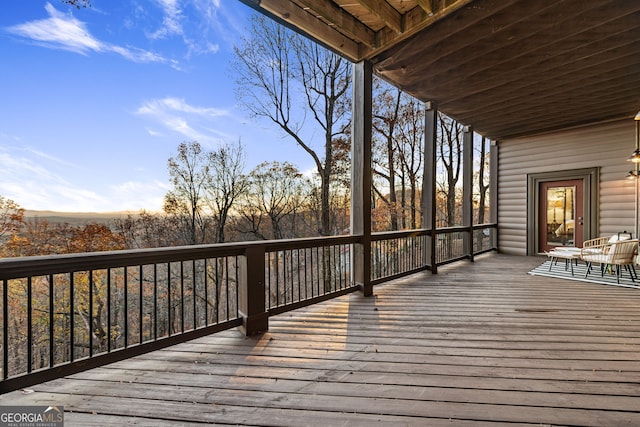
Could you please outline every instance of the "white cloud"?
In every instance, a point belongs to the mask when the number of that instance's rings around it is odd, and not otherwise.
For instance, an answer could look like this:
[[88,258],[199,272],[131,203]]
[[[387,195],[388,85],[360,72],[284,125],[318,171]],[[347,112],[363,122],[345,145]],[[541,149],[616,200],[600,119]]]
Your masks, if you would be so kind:
[[153,39],[162,39],[172,35],[184,35],[184,31],[181,22],[183,19],[182,11],[179,6],[178,0],[156,0],[163,11],[164,14],[162,26],[156,31],[149,36]]
[[160,210],[163,204],[164,196],[171,188],[168,184],[159,181],[147,182],[128,181],[111,186],[108,193],[117,198],[120,208],[117,210],[138,211],[144,209],[151,211]]
[[196,106],[189,104],[182,98],[168,97],[160,99],[154,99],[146,102],[134,113],[147,117],[156,123],[173,132],[175,132],[191,140],[197,140],[202,143],[213,142],[220,139],[227,139],[228,135],[224,132],[214,129],[210,125],[218,119],[230,116],[230,112],[228,110],[209,107]]
[[62,13],[48,2],[44,7],[49,16],[45,19],[31,21],[6,28],[7,32],[29,39],[48,48],[65,50],[84,55],[94,52],[99,53],[115,53],[131,61],[142,63],[165,63],[177,68],[177,62],[166,58],[158,54],[141,49],[116,45],[100,41],[90,34],[85,23],[68,14]]
[[92,185],[85,180],[79,183],[72,182],[60,175],[74,166],[49,154],[26,148],[0,146],[0,195],[13,200],[25,209],[62,211],[67,212],[97,212],[130,210],[137,211],[142,209],[153,210],[161,210],[163,197],[168,190],[168,186],[156,180],[145,182],[130,181],[109,186],[103,189],[89,189],[85,186]]
[[[24,149],[17,150],[4,147],[0,147],[0,162],[3,166],[0,170],[0,194],[15,201],[27,209],[47,209],[74,210],[82,205],[93,204],[106,204],[107,201],[91,191],[74,186],[59,175],[51,170],[57,167],[69,167],[64,162],[60,162],[54,157],[34,150]],[[50,169],[42,165],[51,165]]]
[[[211,42],[211,38],[225,38],[229,35],[226,26],[221,24],[218,11],[222,9],[220,0],[193,0],[189,2],[182,0],[154,0],[160,8],[162,13],[162,22],[159,28],[147,33],[148,37],[153,40],[160,40],[172,37],[181,37],[184,44],[187,48],[185,57],[189,58],[194,55],[216,54],[220,49],[220,44]],[[212,29],[216,31],[215,37],[211,33]],[[191,9],[185,12],[185,8]]]

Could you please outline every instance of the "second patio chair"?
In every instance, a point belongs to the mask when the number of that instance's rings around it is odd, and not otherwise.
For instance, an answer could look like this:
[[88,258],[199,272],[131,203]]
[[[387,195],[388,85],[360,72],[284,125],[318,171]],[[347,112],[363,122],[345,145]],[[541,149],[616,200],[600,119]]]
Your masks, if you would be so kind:
[[638,251],[638,240],[629,240],[619,241],[611,244],[607,244],[608,248],[599,252],[594,251],[595,247],[584,248],[581,252],[581,259],[586,262],[587,267],[586,271],[585,278],[590,274],[593,263],[599,264],[601,269],[601,276],[604,276],[605,271],[610,266],[615,268],[617,284],[620,284],[621,267],[623,267],[628,271],[632,281],[636,280],[637,276],[634,264],[636,255]]

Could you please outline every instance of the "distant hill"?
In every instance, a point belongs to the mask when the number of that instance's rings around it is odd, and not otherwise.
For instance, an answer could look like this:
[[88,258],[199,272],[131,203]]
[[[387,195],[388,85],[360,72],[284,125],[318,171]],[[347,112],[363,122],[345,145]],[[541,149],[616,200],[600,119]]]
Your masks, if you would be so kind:
[[45,219],[51,223],[67,223],[77,225],[81,224],[94,223],[109,224],[112,220],[129,215],[136,215],[138,212],[60,212],[44,210],[25,210],[25,219],[36,218]]

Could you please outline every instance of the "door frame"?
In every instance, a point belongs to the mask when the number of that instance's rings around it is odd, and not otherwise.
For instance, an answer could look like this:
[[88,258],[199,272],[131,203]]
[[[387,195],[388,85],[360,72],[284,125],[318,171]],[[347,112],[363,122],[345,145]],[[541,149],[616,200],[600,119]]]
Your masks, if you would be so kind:
[[600,168],[590,168],[527,174],[527,214],[526,223],[527,231],[527,255],[535,255],[539,253],[540,244],[539,239],[540,199],[540,184],[544,182],[554,181],[577,180],[583,180],[584,184],[583,195],[583,208],[584,220],[583,239],[587,240],[598,236],[599,212],[599,190]]

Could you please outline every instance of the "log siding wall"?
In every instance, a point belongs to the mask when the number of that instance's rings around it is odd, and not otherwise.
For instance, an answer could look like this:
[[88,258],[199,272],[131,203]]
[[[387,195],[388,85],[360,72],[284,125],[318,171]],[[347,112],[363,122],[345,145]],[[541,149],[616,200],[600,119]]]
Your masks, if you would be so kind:
[[622,230],[634,231],[635,203],[635,181],[626,177],[628,171],[635,167],[626,160],[635,147],[633,119],[588,126],[547,134],[509,140],[500,141],[498,145],[498,210],[499,244],[500,251],[508,254],[527,255],[527,174],[590,168],[600,168],[599,197],[600,204],[597,214],[597,235],[610,235]]

